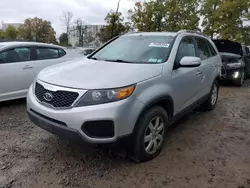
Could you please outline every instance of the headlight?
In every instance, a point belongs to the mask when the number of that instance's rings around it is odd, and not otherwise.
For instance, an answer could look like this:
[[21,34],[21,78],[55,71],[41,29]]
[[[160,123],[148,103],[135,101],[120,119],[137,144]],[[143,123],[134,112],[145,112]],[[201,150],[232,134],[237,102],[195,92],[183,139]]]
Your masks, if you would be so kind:
[[134,84],[133,86],[129,86],[127,87],[114,89],[104,90],[91,90],[86,93],[80,100],[77,104],[76,106],[78,107],[85,106],[101,104],[118,101],[121,100],[125,99],[132,95],[132,94],[134,91],[136,86]]

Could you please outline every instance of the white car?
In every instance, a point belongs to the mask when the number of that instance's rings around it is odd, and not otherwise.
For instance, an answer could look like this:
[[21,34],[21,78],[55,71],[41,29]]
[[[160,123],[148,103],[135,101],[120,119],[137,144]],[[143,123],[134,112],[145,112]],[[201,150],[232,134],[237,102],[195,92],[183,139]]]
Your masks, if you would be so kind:
[[0,45],[0,102],[3,101],[21,98],[25,98],[27,94],[29,87],[38,73],[46,67],[63,62],[68,61],[74,58],[81,57],[79,54],[71,52],[66,49],[62,47],[50,44],[39,43],[31,42],[1,42]]

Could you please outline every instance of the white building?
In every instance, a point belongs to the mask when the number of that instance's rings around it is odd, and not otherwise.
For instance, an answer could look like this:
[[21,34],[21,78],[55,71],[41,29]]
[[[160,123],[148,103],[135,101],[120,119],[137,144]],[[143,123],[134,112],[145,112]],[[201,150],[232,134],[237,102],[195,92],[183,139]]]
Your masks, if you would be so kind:
[[[104,26],[105,25],[84,25],[82,26],[86,28],[86,31],[83,37],[85,38],[85,37],[89,36],[94,38],[94,40],[87,44],[85,44],[86,46],[91,47],[96,47],[96,44],[99,43],[99,39],[98,41],[97,35]],[[77,36],[79,36],[78,32],[79,32],[76,27],[77,26],[72,26],[70,29],[69,42],[72,46],[77,46],[79,41],[79,37]]]
[[2,30],[4,30],[8,28],[10,26],[17,28],[16,29],[20,27],[22,24],[23,23],[6,23],[2,22],[1,26],[2,25],[1,29],[2,27]]

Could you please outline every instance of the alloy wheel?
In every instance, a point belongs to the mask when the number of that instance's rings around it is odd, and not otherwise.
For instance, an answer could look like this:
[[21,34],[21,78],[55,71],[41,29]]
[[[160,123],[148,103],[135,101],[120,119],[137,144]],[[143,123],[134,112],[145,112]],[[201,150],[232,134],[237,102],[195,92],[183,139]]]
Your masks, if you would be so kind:
[[164,139],[165,130],[165,126],[164,123],[163,118],[158,116],[158,117],[153,118],[148,125],[145,132],[144,137],[144,144],[145,150],[148,154],[152,154],[156,153],[161,146]]
[[215,105],[216,102],[218,97],[218,89],[215,83],[212,90],[211,100],[211,104],[214,105]]

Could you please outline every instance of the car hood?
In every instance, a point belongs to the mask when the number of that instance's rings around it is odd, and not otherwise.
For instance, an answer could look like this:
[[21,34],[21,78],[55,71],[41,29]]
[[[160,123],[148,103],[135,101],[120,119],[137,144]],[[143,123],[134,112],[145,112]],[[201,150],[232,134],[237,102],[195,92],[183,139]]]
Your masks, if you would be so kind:
[[142,64],[120,63],[114,62],[100,61],[84,58],[77,61],[75,60],[56,65],[54,65],[43,70],[39,73],[38,78],[41,81],[60,86],[73,88],[84,89],[98,89],[113,88],[125,86],[137,83],[160,75],[161,74],[163,65],[161,64]]
[[242,60],[242,56],[238,55],[239,54],[227,53],[223,52],[221,53],[220,54],[222,59],[222,63],[224,64],[233,63],[237,63],[241,58]]
[[213,40],[213,41],[217,48],[219,52],[223,53],[224,52],[228,53],[235,54],[242,56],[243,55],[242,48],[241,44],[240,43],[228,40]]

